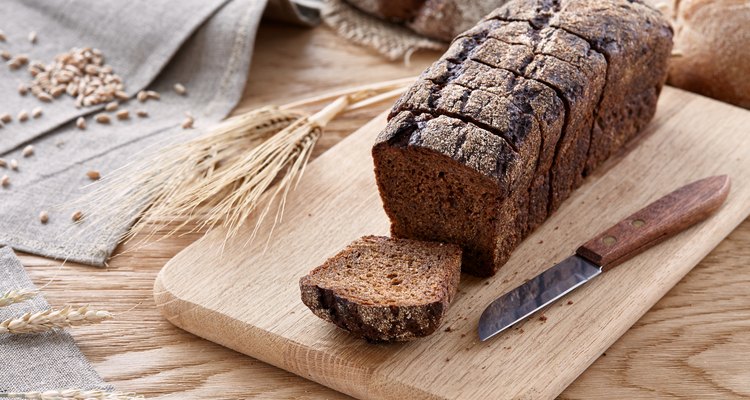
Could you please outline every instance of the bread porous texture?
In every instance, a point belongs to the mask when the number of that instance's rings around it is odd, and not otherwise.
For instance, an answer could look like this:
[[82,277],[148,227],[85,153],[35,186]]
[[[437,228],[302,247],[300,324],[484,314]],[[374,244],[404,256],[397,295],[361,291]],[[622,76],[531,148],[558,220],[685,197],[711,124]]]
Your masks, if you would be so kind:
[[369,341],[378,342],[405,341],[429,335],[439,328],[451,302],[455,296],[460,278],[461,248],[455,245],[375,236],[365,236],[355,241],[300,280],[301,297],[304,304],[317,316]]

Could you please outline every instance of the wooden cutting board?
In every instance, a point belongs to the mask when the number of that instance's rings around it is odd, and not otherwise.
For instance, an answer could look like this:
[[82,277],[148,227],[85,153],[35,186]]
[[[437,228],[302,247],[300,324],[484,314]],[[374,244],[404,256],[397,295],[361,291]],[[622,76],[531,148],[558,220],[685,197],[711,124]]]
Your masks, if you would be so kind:
[[[463,275],[459,293],[440,331],[428,338],[404,344],[368,344],[313,316],[299,300],[298,279],[356,238],[366,234],[388,234],[388,225],[374,182],[369,146],[386,121],[383,114],[311,163],[299,188],[290,195],[282,223],[277,226],[266,249],[270,225],[265,224],[256,241],[246,244],[254,221],[245,224],[248,228],[223,246],[226,232],[216,229],[174,257],[160,272],[154,288],[156,304],[168,320],[187,331],[348,394],[362,399],[445,398],[553,398],[562,391],[750,213],[750,112],[672,88],[664,88],[656,117],[643,137],[631,150],[587,179],[562,208],[522,244],[495,277],[485,280]],[[476,328],[481,311],[493,299],[572,253],[580,243],[655,199],[684,184],[703,177],[727,173],[734,183],[726,204],[713,217],[598,278],[543,312],[545,318],[533,318],[487,342],[478,342]]]

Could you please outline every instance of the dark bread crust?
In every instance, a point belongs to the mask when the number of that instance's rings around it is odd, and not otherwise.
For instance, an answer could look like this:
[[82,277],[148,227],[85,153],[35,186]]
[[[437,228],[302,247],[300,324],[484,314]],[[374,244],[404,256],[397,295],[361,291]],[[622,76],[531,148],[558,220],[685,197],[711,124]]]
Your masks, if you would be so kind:
[[[672,34],[666,21],[655,11],[636,1],[624,0],[514,0],[454,40],[450,48],[393,107],[389,123],[373,147],[376,175],[386,211],[392,222],[392,235],[457,243],[464,247],[464,271],[483,276],[493,275],[520,241],[552,213],[597,165],[635,136],[653,116],[659,91],[663,85]],[[425,116],[438,121],[442,115],[480,129],[478,134],[498,137],[508,144],[503,148],[514,167],[489,169],[486,164],[463,169],[465,162],[440,145],[427,146],[412,137],[446,138],[445,128],[431,132],[429,125],[414,127],[415,116]],[[499,149],[463,145],[463,154],[482,154],[474,158],[486,158]],[[451,209],[460,203],[469,210],[461,212]],[[460,194],[467,201],[455,201]],[[485,177],[495,181],[487,186]],[[441,161],[439,155],[449,156]]]
[[[318,317],[333,323],[357,336],[376,342],[404,341],[429,335],[438,329],[456,293],[460,278],[461,249],[457,245],[373,236],[366,236],[359,239],[304,277],[300,279],[301,300]],[[416,269],[418,284],[434,283],[433,287],[418,287],[412,292],[396,291],[395,286],[381,287],[376,275],[391,271],[402,272],[401,278],[408,279],[409,268]],[[367,276],[354,280],[344,274],[354,269],[358,272],[367,272]],[[355,294],[363,281],[368,285],[363,292]],[[377,270],[384,262],[389,267],[388,271]],[[373,291],[379,292],[380,297],[366,295]],[[428,274],[430,279],[422,279]]]

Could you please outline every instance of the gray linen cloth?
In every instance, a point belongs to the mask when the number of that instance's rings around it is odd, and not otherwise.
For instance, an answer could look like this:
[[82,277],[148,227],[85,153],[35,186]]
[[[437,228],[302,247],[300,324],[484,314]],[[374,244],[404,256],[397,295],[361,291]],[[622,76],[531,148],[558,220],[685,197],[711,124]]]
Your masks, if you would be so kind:
[[[44,256],[102,266],[128,227],[121,224],[72,224],[71,216],[76,209],[69,205],[90,188],[86,172],[97,169],[104,176],[138,156],[145,149],[168,140],[183,141],[197,134],[198,130],[183,130],[180,126],[188,111],[195,116],[197,129],[209,127],[227,115],[241,98],[249,67],[255,34],[267,0],[71,0],[62,2],[45,0],[2,0],[0,4],[0,15],[6,16],[0,27],[7,37],[0,47],[14,54],[28,54],[31,59],[49,62],[58,54],[75,47],[95,47],[103,52],[105,59],[124,80],[127,93],[133,95],[146,87],[161,92],[161,100],[141,103],[134,99],[120,106],[131,111],[131,120],[119,121],[112,116],[113,123],[106,125],[94,123],[92,116],[101,110],[102,106],[76,109],[72,98],[64,96],[46,105],[30,94],[24,97],[17,94],[18,83],[32,80],[26,68],[16,71],[0,66],[0,113],[8,112],[15,116],[21,110],[42,107],[43,116],[23,123],[15,120],[0,130],[0,158],[19,160],[19,171],[0,168],[0,176],[8,174],[11,185],[0,189],[0,244]],[[78,116],[87,116],[87,130],[76,129],[74,122]],[[187,96],[177,95],[172,88],[178,81],[188,88]],[[22,157],[22,149],[30,143],[36,148],[33,157]],[[41,224],[38,216],[41,210],[49,211],[49,223]],[[31,30],[38,32],[38,42],[32,45],[26,38]],[[149,118],[139,118],[132,114],[140,108],[149,112]]]
[[[9,392],[41,391],[56,389],[113,390],[112,386],[106,385],[81,353],[70,334],[63,331],[53,331],[48,333],[21,335],[0,334],[0,393]],[[35,288],[27,276],[22,265],[10,248],[3,246],[0,250],[0,294],[10,290],[26,288],[31,289]],[[27,312],[35,312],[51,308],[42,296],[38,295],[31,300],[0,308],[0,321],[22,315]]]

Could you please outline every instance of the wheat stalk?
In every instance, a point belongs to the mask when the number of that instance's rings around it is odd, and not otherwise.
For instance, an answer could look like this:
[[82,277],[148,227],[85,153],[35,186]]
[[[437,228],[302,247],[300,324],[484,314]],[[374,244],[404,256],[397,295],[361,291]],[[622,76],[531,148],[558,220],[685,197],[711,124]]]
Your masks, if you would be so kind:
[[[162,238],[171,236],[186,226],[193,225],[192,231],[209,229],[221,224],[227,228],[227,239],[235,235],[252,213],[258,212],[256,225],[250,238],[254,238],[273,205],[277,205],[274,226],[281,220],[287,195],[300,180],[313,149],[327,124],[335,117],[346,110],[368,106],[398,95],[404,91],[413,78],[390,81],[336,92],[335,100],[313,115],[291,109],[331,99],[334,94],[328,94],[278,107],[264,107],[228,119],[204,135],[185,143],[168,146],[144,157],[112,174],[93,192],[79,201],[87,210],[87,218],[95,223],[106,220],[126,225],[138,217],[132,210],[142,210],[140,218],[121,239],[126,240],[147,232],[140,240],[142,244],[148,242],[156,232],[170,225],[175,224]],[[263,194],[275,183],[275,188],[263,201],[266,207],[261,207]]]
[[39,292],[33,289],[19,289],[9,291],[0,296],[0,307],[4,307],[12,304],[26,301],[36,296]]
[[66,390],[55,390],[40,392],[16,392],[0,393],[0,398],[15,398],[35,400],[98,400],[129,400],[144,399],[144,397],[131,393],[107,392],[96,390],[64,389]]
[[106,311],[96,310],[89,310],[86,306],[78,308],[68,306],[60,310],[50,309],[41,311],[34,313],[27,313],[18,318],[11,318],[4,321],[0,322],[0,334],[6,333],[15,334],[40,333],[56,329],[62,329],[74,326],[97,323],[112,318],[112,314]]

